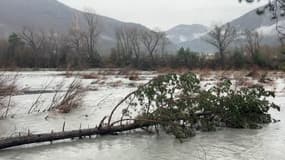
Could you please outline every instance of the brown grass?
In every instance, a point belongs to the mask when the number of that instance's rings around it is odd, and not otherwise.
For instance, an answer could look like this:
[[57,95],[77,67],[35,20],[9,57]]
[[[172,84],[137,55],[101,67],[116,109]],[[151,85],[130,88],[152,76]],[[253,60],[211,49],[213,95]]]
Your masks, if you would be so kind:
[[84,79],[99,79],[100,76],[99,75],[94,73],[89,73],[91,74],[81,74],[81,77]]
[[0,111],[2,110],[3,113],[1,113],[0,118],[1,119],[6,118],[8,114],[9,110],[11,106],[12,96],[16,94],[17,92],[17,88],[16,83],[15,85],[17,79],[17,75],[16,75],[12,77],[7,76],[3,73],[0,73]]
[[139,74],[140,73],[133,71],[135,72],[132,72],[128,75],[125,77],[132,81],[137,81],[141,80]]
[[116,75],[117,73],[117,71],[115,70],[110,70],[112,69],[108,70],[110,69],[106,70],[105,69],[103,70],[98,71],[98,75],[104,75],[102,76],[112,75]]
[[198,76],[199,74],[200,80],[207,80],[212,74],[210,70],[208,69],[205,69],[201,70],[194,70],[193,73],[197,74]]
[[162,74],[166,74],[171,73],[181,74],[185,73],[190,72],[190,69],[183,67],[177,68],[163,67],[158,69],[157,68],[157,72]]
[[83,97],[86,90],[82,87],[81,82],[77,80],[74,80],[69,86],[66,92],[59,102],[54,104],[49,110],[55,110],[59,112],[60,113],[68,113],[72,111],[72,110],[81,106]]
[[251,71],[247,74],[246,73],[246,77],[250,77],[254,79],[259,79],[261,75],[260,71],[256,69],[254,69]]
[[73,76],[74,76],[74,74],[72,70],[68,69],[66,69],[64,73],[60,74],[60,76],[66,76],[64,77],[69,78]]
[[112,82],[107,84],[107,85],[115,88],[123,85],[123,82],[119,80],[119,81]]

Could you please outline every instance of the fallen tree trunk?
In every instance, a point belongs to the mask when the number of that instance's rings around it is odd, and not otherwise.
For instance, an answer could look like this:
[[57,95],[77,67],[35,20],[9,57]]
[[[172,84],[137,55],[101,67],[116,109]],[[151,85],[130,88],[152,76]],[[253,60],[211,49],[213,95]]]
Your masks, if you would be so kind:
[[[106,117],[104,117],[99,126],[94,128],[88,129],[82,129],[70,131],[65,131],[59,132],[55,132],[40,134],[32,134],[25,136],[12,137],[3,139],[0,139],[0,150],[5,149],[12,147],[28,144],[47,142],[51,142],[59,140],[70,139],[77,138],[90,137],[93,135],[111,135],[117,133],[133,130],[148,127],[157,125],[163,122],[157,121],[159,120],[143,119],[124,119],[117,121],[113,122],[111,125],[104,126],[106,127],[101,127],[102,124]],[[197,113],[192,116],[199,116],[197,117],[210,115],[213,113],[206,112],[204,113]],[[124,121],[133,121],[133,123],[128,124],[114,125]],[[168,119],[171,121],[183,120],[185,118],[175,118],[173,119]]]
[[84,129],[69,131],[56,132],[52,133],[38,134],[34,134],[26,136],[10,137],[11,138],[0,139],[0,150],[12,147],[28,144],[38,143],[45,142],[50,142],[60,140],[78,138],[86,137],[90,137],[93,135],[109,135],[121,132],[137,129],[144,127],[148,127],[156,124],[153,122],[135,122],[133,123],[124,125],[107,127],[109,126],[103,127],[102,128],[98,127],[90,129]]

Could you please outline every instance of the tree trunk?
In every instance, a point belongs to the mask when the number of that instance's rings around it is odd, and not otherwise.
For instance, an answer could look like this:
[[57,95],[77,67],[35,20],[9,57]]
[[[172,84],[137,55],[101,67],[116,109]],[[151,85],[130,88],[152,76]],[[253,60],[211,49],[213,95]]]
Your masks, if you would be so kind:
[[[31,134],[27,136],[22,136],[0,139],[0,150],[12,147],[19,146],[27,144],[39,143],[44,142],[50,142],[60,140],[77,138],[90,137],[93,135],[111,135],[117,133],[148,127],[156,125],[158,125],[160,121],[148,119],[125,119],[117,121],[112,123],[108,122],[108,125],[104,127],[101,127],[101,125],[107,117],[105,117],[100,123],[99,127],[97,127],[89,129],[82,129],[70,131],[64,131],[64,126],[62,132],[55,132],[39,134]],[[196,113],[195,116],[206,116],[211,115],[213,114],[209,112],[205,112],[203,113]],[[115,124],[118,124],[124,121],[133,121],[133,123],[115,126]],[[168,119],[171,121],[184,120],[185,118],[176,117],[174,118]]]
[[156,123],[152,122],[141,122],[137,123],[135,122],[127,125],[113,126],[108,127],[108,126],[102,128],[98,127],[90,129],[83,129],[70,131],[66,131],[51,133],[37,134],[33,134],[26,136],[11,137],[11,138],[0,139],[0,150],[12,147],[28,144],[38,143],[45,142],[50,142],[60,140],[77,138],[90,137],[93,135],[109,135],[121,132],[137,129],[144,127],[148,127],[153,125]]

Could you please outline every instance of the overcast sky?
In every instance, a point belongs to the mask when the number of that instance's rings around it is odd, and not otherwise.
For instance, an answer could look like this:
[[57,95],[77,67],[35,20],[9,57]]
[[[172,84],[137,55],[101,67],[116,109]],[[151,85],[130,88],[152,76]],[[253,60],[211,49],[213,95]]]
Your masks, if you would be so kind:
[[117,19],[122,21],[139,23],[147,26],[151,28],[159,28],[163,30],[166,30],[176,25],[181,24],[203,24],[209,26],[218,23],[222,23],[230,21],[255,8],[256,8],[266,2],[265,0],[261,3],[255,3],[251,4],[243,3],[238,3],[238,0],[58,0],[74,8],[82,10],[87,9],[93,9],[99,14]]

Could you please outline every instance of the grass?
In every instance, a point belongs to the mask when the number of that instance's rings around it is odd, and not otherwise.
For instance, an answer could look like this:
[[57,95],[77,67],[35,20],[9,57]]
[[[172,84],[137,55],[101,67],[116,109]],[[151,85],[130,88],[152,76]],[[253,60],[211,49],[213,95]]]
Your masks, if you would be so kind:
[[49,109],[49,111],[53,110],[58,112],[61,113],[68,113],[72,111],[72,110],[81,106],[82,104],[82,100],[85,94],[84,94],[86,90],[83,87],[81,83],[78,79],[75,79],[68,87],[68,88],[64,95],[60,97],[58,97],[58,94],[55,94],[53,98],[53,100],[55,100],[52,104]]
[[12,102],[12,96],[16,94],[17,92],[16,79],[17,81],[17,73],[16,75],[11,77],[6,75],[4,74],[6,73],[0,73],[0,112],[4,112],[2,113],[0,113],[0,119],[6,118],[8,115]]

